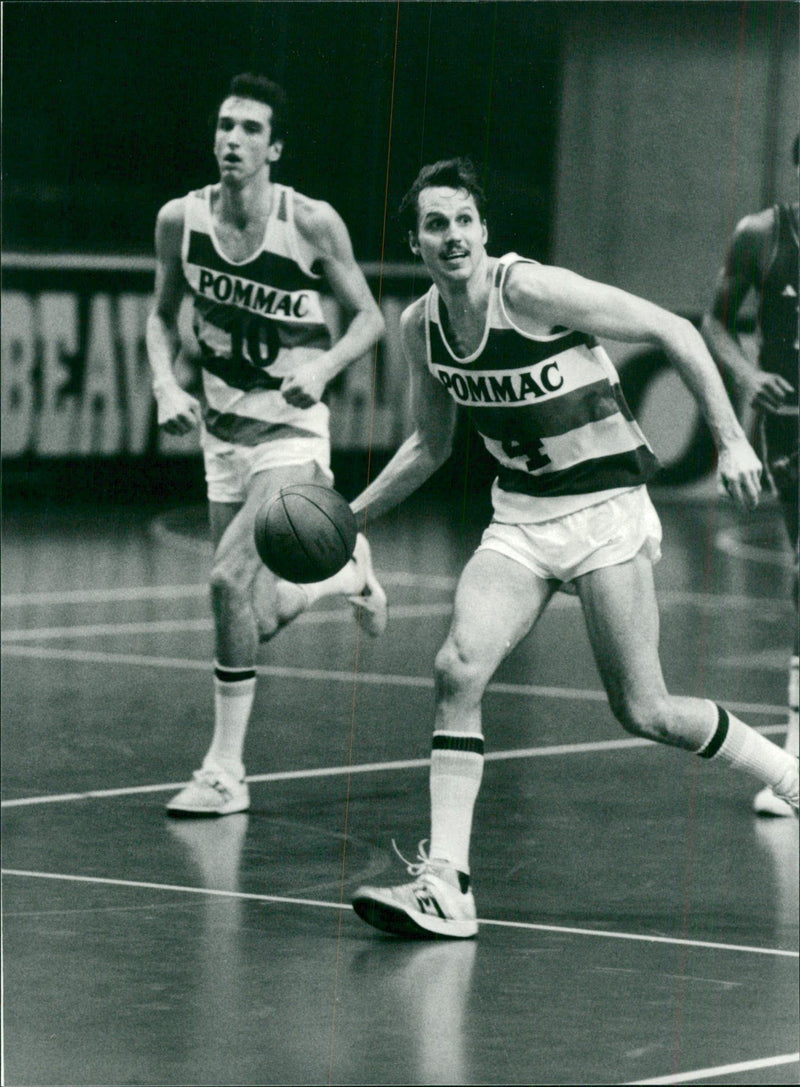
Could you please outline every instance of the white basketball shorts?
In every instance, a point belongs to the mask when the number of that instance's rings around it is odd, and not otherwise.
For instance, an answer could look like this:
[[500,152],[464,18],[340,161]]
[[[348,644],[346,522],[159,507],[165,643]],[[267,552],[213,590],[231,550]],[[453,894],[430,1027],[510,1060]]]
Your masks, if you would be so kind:
[[631,559],[643,549],[653,564],[660,559],[662,533],[660,521],[645,486],[641,486],[564,516],[543,522],[508,524],[492,521],[483,534],[477,551],[490,550],[498,552],[526,567],[539,577],[568,582],[581,575],[602,567],[620,564]]
[[333,475],[330,469],[330,442],[324,437],[295,437],[272,441],[254,446],[245,446],[227,442],[210,434],[203,428],[201,434],[201,444],[203,452],[208,501],[235,504],[245,502],[252,477],[261,471],[314,462],[333,485]]

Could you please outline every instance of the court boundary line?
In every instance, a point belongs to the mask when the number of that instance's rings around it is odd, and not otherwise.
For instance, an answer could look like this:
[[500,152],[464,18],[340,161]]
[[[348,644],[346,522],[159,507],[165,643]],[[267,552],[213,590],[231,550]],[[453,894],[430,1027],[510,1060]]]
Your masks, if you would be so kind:
[[661,1085],[685,1083],[690,1083],[700,1079],[711,1078],[800,1062],[800,1051],[795,1053],[779,1055],[773,1057],[761,1058],[719,1066],[695,1070],[691,1072],[681,1073],[652,1078],[627,1081],[623,1087],[648,1087],[648,1085]]
[[[410,759],[312,768],[247,775],[245,780],[250,784],[344,776],[355,774],[425,768],[430,765],[430,758]],[[631,737],[614,740],[582,742],[486,752],[484,756],[486,762],[612,751],[655,746],[655,742],[644,738]],[[80,792],[7,799],[0,802],[0,808],[25,807],[53,803],[60,803],[162,792],[181,788],[186,781],[169,783],[159,783]],[[756,731],[765,734],[785,731],[785,725],[760,726]]]
[[[296,905],[352,911],[350,903],[235,891],[114,878],[43,872],[5,867],[0,872],[4,876],[10,876],[106,886],[125,887],[240,899],[282,905]],[[478,918],[479,925],[530,931],[539,931],[642,942],[695,947],[706,949],[795,959],[800,958],[800,952],[779,948],[771,948],[635,933],[622,933],[571,926],[545,925],[532,922],[520,922]]]
[[[4,594],[0,600],[4,608],[19,608],[52,605],[88,605],[106,603],[208,597],[208,581],[181,584],[125,586],[107,589],[87,588]],[[714,593],[677,589],[665,589],[658,592],[659,605],[677,605],[693,603],[708,607],[740,608],[768,604],[790,609],[791,601],[782,596],[752,596],[734,593]],[[457,576],[419,574],[408,571],[389,571],[377,570],[377,574],[385,586],[396,588],[420,588],[446,592],[454,590],[458,581]],[[579,600],[571,594],[557,593],[548,607],[579,607]]]
[[[75,662],[140,666],[174,670],[209,671],[211,666],[207,660],[176,657],[162,657],[137,654],[31,646],[21,643],[8,642],[1,645],[2,652],[12,656]],[[270,665],[256,665],[257,674],[281,679],[312,680],[370,685],[430,688],[435,684],[432,676],[415,676],[396,674],[317,669]],[[607,696],[603,690],[495,682],[487,686],[487,693],[556,698],[593,702],[607,702]],[[734,712],[755,715],[785,715],[785,705],[740,702],[720,698]]]

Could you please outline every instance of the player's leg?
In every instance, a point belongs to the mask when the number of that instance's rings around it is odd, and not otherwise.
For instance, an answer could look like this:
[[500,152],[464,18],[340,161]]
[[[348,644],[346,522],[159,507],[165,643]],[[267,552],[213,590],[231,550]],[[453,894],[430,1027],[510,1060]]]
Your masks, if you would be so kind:
[[[170,814],[225,815],[244,810],[249,806],[249,792],[244,777],[243,750],[256,689],[256,660],[258,629],[254,607],[254,592],[257,578],[260,582],[260,605],[272,616],[278,609],[275,578],[264,569],[255,549],[253,531],[256,514],[266,500],[282,486],[299,480],[297,470],[278,469],[262,472],[243,483],[245,474],[234,453],[219,462],[207,454],[206,467],[209,480],[209,522],[214,554],[210,583],[214,633],[214,726],[211,742],[199,770],[193,776],[192,782],[166,805]],[[305,474],[310,482],[315,478],[312,465]],[[294,587],[298,600],[305,606],[302,591]]]
[[659,621],[651,561],[642,551],[628,562],[595,570],[578,578],[576,582],[597,664],[615,716],[630,733],[694,752],[706,758],[715,757],[755,776],[797,805],[797,760],[731,714],[706,699],[670,695],[665,686],[659,659]]
[[[788,685],[787,728],[784,741],[784,749],[797,758],[800,747],[800,724],[799,720],[800,680],[798,674],[800,663],[800,625],[798,621],[798,563],[800,559],[800,541],[798,531],[798,432],[796,418],[776,421],[782,423],[783,450],[777,457],[771,458],[770,470],[776,487],[789,538],[794,550],[793,607],[791,622],[792,653],[789,664]],[[755,795],[752,808],[758,814],[770,816],[789,816],[793,814],[791,807],[766,786]]]
[[450,631],[436,659],[436,708],[429,782],[431,813],[430,849],[427,856],[421,843],[419,862],[406,864],[414,882],[393,888],[361,887],[356,893],[353,906],[360,917],[377,927],[403,935],[434,934],[466,938],[477,933],[474,899],[470,890],[469,850],[474,807],[482,780],[484,751],[480,706],[485,688],[502,660],[532,628],[558,584],[539,577],[523,565],[495,551],[481,550],[472,557],[459,580]]

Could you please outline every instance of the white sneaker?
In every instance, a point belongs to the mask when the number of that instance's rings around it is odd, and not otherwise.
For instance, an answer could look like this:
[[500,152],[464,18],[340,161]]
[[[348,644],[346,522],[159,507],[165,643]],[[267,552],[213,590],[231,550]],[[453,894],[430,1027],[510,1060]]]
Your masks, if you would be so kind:
[[360,594],[348,596],[349,603],[353,606],[356,620],[370,636],[376,637],[384,632],[388,619],[388,607],[386,594],[376,577],[372,564],[370,547],[366,537],[359,533],[356,542],[353,557],[357,570],[362,574],[364,582]]
[[353,907],[357,915],[367,923],[381,930],[405,937],[436,936],[455,938],[468,938],[476,935],[478,930],[474,898],[468,884],[468,878],[448,864],[430,860],[424,850],[425,841],[419,844],[419,862],[410,863],[398,853],[415,879],[410,883],[394,887],[382,888],[365,886],[358,888],[353,900]]
[[249,808],[250,801],[247,783],[220,769],[210,768],[203,768],[194,773],[191,782],[167,803],[166,810],[172,814],[185,814],[201,816],[221,816],[243,811]]
[[796,814],[796,809],[786,800],[776,795],[770,787],[766,786],[755,795],[752,805],[753,810],[756,814],[777,817],[790,817]]

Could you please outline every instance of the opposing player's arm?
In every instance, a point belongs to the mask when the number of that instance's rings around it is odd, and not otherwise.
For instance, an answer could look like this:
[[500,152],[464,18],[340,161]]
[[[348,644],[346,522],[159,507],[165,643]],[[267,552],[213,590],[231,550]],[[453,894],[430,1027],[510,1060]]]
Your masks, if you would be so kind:
[[748,354],[740,340],[737,330],[739,315],[743,304],[753,289],[757,292],[763,277],[761,270],[773,236],[775,227],[774,210],[768,209],[753,216],[748,216],[737,225],[723,267],[719,273],[710,306],[702,319],[701,332],[712,356],[722,370],[733,378],[748,400],[767,411],[776,411],[792,391],[790,383],[780,375],[760,370],[755,359]]
[[721,481],[738,503],[746,509],[757,504],[760,487],[761,465],[745,436],[728,397],[716,366],[700,334],[690,322],[646,300],[614,287],[586,279],[565,269],[538,265],[516,264],[509,271],[506,288],[506,305],[513,320],[523,329],[539,330],[544,326],[563,326],[618,341],[650,343],[662,349],[696,399],[713,434],[719,452],[718,467]]
[[146,328],[146,343],[158,413],[158,422],[168,433],[183,434],[191,430],[200,420],[200,403],[178,384],[174,374],[174,363],[180,348],[178,315],[185,288],[181,257],[184,209],[182,199],[171,201],[162,208],[157,217],[155,242],[156,260],[154,303],[148,317]]
[[424,324],[424,300],[419,300],[405,311],[401,320],[401,342],[409,366],[410,384],[411,416],[415,429],[378,476],[351,504],[355,513],[365,511],[370,519],[378,518],[417,490],[447,459],[451,452],[456,420],[456,404],[428,371]]
[[320,400],[328,383],[340,372],[375,346],[384,331],[384,320],[354,255],[349,233],[341,217],[329,204],[298,197],[296,208],[296,222],[303,241],[315,256],[348,323],[344,335],[323,355],[301,368],[284,382],[281,391],[287,402],[299,407],[308,407]]

